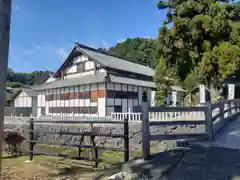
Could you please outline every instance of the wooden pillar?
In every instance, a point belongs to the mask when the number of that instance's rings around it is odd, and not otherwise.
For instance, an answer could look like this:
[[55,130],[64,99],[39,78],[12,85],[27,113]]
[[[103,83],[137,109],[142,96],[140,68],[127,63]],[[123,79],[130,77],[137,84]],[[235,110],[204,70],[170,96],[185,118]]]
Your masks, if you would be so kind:
[[150,154],[150,139],[149,122],[149,106],[147,98],[146,92],[143,92],[142,101],[143,99],[142,104],[142,148],[144,160],[148,159],[148,158]]
[[206,128],[208,135],[208,137],[209,141],[213,141],[214,139],[213,125],[212,118],[212,106],[211,102],[207,102],[206,104],[207,108],[206,117]]
[[[1,62],[0,69],[0,112],[1,116],[0,121],[0,149],[2,149],[3,138],[2,133],[3,135],[4,123],[5,101],[5,87],[7,75],[8,60],[9,50],[10,27],[11,13],[11,5],[12,1],[10,0],[0,0],[0,64]],[[0,169],[1,171],[1,167],[2,163],[1,164],[2,151],[0,151]]]

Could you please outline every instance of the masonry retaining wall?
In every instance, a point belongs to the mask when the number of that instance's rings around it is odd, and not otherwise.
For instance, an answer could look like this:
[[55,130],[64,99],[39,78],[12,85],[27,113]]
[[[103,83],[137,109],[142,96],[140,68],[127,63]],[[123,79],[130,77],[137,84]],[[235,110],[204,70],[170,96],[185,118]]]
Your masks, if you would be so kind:
[[[198,133],[204,132],[205,128],[204,125],[190,125],[188,126],[165,126],[151,127],[150,130],[152,134],[158,134],[179,133],[189,133],[193,132]],[[71,125],[49,124],[35,124],[35,129],[39,132],[44,131],[57,132],[61,131],[68,132],[76,132],[89,131],[91,127],[80,125]],[[137,150],[142,151],[142,142],[141,123],[136,124],[129,124],[129,145],[131,150]],[[62,135],[54,134],[35,133],[35,137],[37,140],[48,141],[56,141],[60,143],[78,143],[81,137],[79,136]],[[105,146],[118,147],[124,147],[124,140],[120,138],[115,138],[115,139],[108,137],[96,137],[95,140],[97,145]],[[176,148],[176,141],[172,140],[171,141],[158,141],[150,142],[154,152],[158,152],[172,149]],[[124,130],[122,125],[102,125],[98,127],[98,131],[103,133],[122,134]],[[29,138],[28,129],[29,124],[5,124],[5,129],[11,130],[18,131],[23,134],[23,136],[27,139]],[[85,144],[89,144],[89,140],[86,137]]]

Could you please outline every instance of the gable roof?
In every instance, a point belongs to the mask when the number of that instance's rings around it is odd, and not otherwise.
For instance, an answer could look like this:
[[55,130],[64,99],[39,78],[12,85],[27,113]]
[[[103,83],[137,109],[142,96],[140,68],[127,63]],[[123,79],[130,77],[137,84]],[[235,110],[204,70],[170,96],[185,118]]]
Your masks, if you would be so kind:
[[55,75],[53,73],[49,72],[44,72],[40,77],[35,80],[34,84],[38,85],[44,83],[49,77]]
[[16,98],[21,92],[25,92],[29,97],[36,97],[37,96],[37,92],[33,89],[30,87],[29,88],[27,87],[23,88],[18,89],[20,90],[17,95]]
[[62,65],[58,70],[55,75],[55,76],[59,76],[62,70],[67,67],[70,66],[73,61],[73,58],[77,56],[78,55],[83,54],[98,62],[100,65],[106,68],[110,68],[131,72],[148,76],[153,76],[154,74],[154,70],[146,66],[131,62],[127,60],[120,58],[114,56],[96,49],[77,43],[75,43],[75,46],[70,54]]

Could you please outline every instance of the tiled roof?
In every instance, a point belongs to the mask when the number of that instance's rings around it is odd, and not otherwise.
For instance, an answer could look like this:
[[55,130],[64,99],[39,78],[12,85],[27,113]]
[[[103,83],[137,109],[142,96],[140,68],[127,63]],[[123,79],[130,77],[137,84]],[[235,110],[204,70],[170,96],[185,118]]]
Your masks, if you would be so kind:
[[73,86],[87,84],[104,82],[107,79],[111,82],[129,84],[139,86],[154,88],[155,88],[155,86],[154,82],[144,81],[136,79],[127,78],[118,76],[110,75],[107,78],[107,74],[103,72],[95,75],[93,75],[83,76],[69,79],[63,80],[57,80],[50,83],[40,85],[32,87],[33,89],[38,90],[42,90],[56,88]]
[[114,56],[96,49],[77,43],[76,43],[74,48],[65,61],[57,71],[54,76],[56,76],[54,77],[60,76],[61,71],[67,67],[71,66],[71,64],[74,58],[75,57],[80,54],[84,54],[97,62],[102,65],[102,67],[115,69],[122,70],[127,72],[131,72],[142,75],[149,76],[153,76],[154,74],[154,70],[146,66],[131,62],[127,60],[120,58]]
[[98,61],[104,66],[112,68],[126,71],[144,75],[149,76],[153,76],[154,74],[154,70],[146,66],[131,62],[127,60],[122,59],[108,54],[94,49],[86,46],[81,45],[77,43],[76,48],[78,50],[81,52],[82,52],[89,56]]

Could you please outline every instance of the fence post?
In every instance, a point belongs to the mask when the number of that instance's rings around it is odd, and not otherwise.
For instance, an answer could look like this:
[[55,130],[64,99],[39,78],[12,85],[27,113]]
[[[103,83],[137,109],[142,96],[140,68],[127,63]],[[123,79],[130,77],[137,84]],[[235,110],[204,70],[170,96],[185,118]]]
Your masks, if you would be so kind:
[[124,119],[124,160],[125,162],[129,161],[129,117],[128,117]]
[[206,127],[208,134],[208,138],[210,141],[214,140],[213,130],[212,115],[212,106],[211,102],[207,102],[209,103],[206,103],[207,107],[206,119],[206,123],[207,127]]
[[219,108],[220,112],[220,121],[223,122],[224,120],[224,104],[221,104]]
[[34,152],[33,153],[34,149],[34,143],[32,142],[34,139],[34,119],[32,118],[30,118],[29,129],[29,141],[30,139],[29,146],[29,160],[32,161],[33,160],[33,156]]
[[148,158],[150,154],[150,139],[149,122],[149,106],[146,98],[144,102],[143,100],[142,107],[142,142],[143,154],[144,160],[148,159]]

